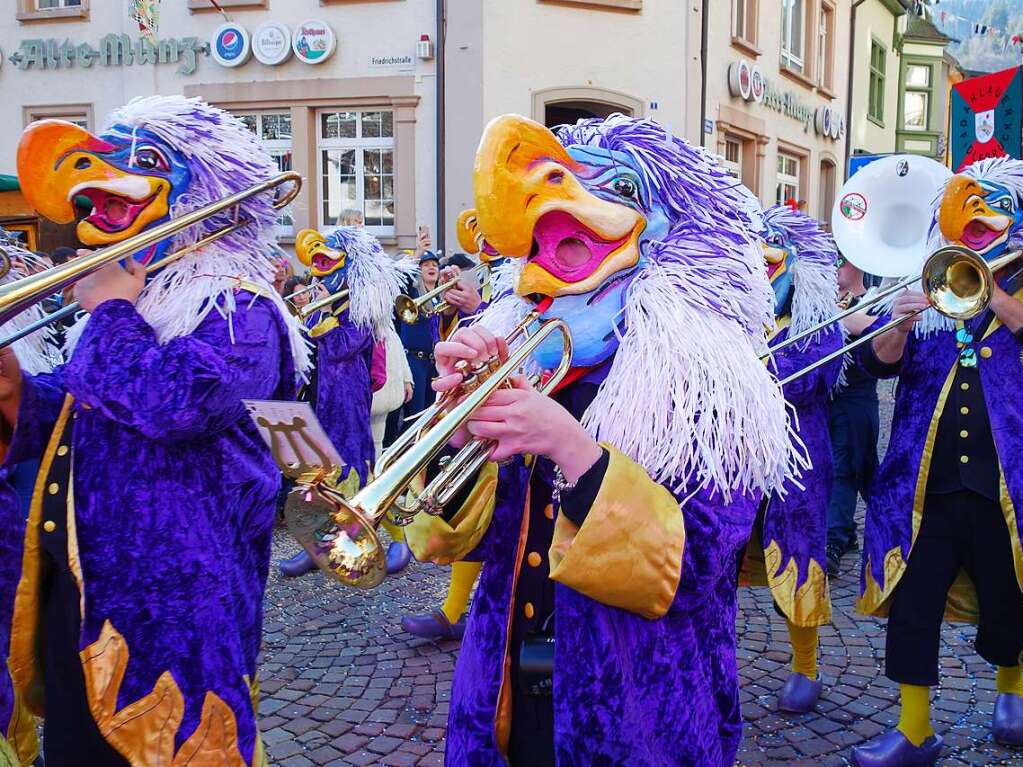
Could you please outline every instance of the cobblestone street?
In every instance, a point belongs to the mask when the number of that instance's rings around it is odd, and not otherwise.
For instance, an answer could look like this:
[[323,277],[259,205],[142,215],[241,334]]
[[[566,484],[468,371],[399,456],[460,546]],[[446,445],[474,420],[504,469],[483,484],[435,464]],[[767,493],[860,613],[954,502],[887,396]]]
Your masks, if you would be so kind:
[[[268,592],[262,681],[261,726],[271,763],[288,767],[371,765],[435,767],[442,764],[448,701],[458,646],[455,642],[432,643],[406,636],[398,623],[405,612],[428,612],[441,604],[447,583],[447,569],[416,564],[372,592],[364,593],[327,583],[319,574],[283,581],[273,568]],[[858,561],[852,553],[845,558],[842,576],[831,583],[835,623],[821,631],[821,670],[826,687],[815,714],[786,717],[774,712],[775,697],[787,678],[789,654],[784,622],[775,615],[767,589],[741,591],[738,650],[746,730],[737,764],[744,766],[846,766],[850,747],[895,724],[898,714],[897,687],[883,677],[884,623],[854,614]],[[992,668],[972,651],[973,627],[944,624],[942,654],[942,685],[933,704],[934,723],[947,742],[942,765],[1023,765],[1023,753],[996,746],[989,732],[995,694]],[[275,561],[298,550],[289,537],[279,531],[275,545]]]

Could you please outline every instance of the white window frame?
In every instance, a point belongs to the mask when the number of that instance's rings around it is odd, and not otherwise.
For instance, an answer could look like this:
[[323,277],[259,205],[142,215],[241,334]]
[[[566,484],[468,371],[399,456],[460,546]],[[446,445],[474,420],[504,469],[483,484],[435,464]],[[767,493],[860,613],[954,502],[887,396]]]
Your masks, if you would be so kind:
[[[725,137],[725,149],[722,158],[722,164],[726,171],[741,182],[742,180],[742,159],[744,147],[742,139],[729,135]],[[733,160],[728,157],[729,146],[734,146],[736,150],[736,155],[737,159]]]
[[[837,11],[834,6],[826,2],[821,2],[818,22],[819,26],[817,44],[817,84],[823,88],[830,90],[834,85],[834,75],[833,71],[834,53],[832,49],[836,32],[835,28],[837,21]],[[829,17],[831,23],[829,28],[828,21]]]
[[53,10],[60,10],[68,8],[80,8],[84,5],[83,0],[54,0],[56,5],[42,5],[43,0],[34,0],[35,10],[44,13]]
[[[323,154],[325,150],[355,150],[356,188],[356,200],[365,216],[365,150],[386,150],[392,153],[392,169],[390,175],[395,185],[397,181],[397,169],[395,165],[394,110],[390,107],[380,107],[343,107],[319,109],[316,113],[316,128],[317,206],[318,216],[323,220],[326,195],[324,184]],[[356,122],[356,138],[323,138],[323,114],[353,112],[358,115]],[[362,137],[363,113],[392,113],[392,135],[388,137]],[[395,226],[382,226],[366,224],[366,230],[378,237],[395,237]],[[336,228],[336,221],[320,220],[320,230],[326,232]],[[397,191],[395,187],[392,199],[396,207],[397,199]]]
[[[776,204],[784,204],[788,198],[800,201],[800,164],[804,158],[784,151],[778,151],[776,183]],[[785,160],[791,160],[794,164],[794,175],[783,171],[783,164]],[[782,194],[784,187],[792,187],[793,194]]]
[[[807,11],[806,5],[809,0],[782,0],[781,41],[781,66],[804,74],[805,62],[805,52],[807,45],[805,30],[805,15]],[[791,50],[794,29],[799,32],[800,48],[799,52]],[[794,11],[798,2],[799,11],[798,20]]]
[[[907,131],[922,132],[929,131],[930,90],[905,90],[903,114],[903,129]],[[909,116],[908,101],[911,96],[918,96],[923,98],[923,125],[911,125],[909,122]]]
[[[263,139],[263,118],[269,115],[286,115],[293,120],[290,109],[280,109],[237,110],[233,113],[239,118],[252,116],[256,118],[256,137],[259,142],[275,159],[286,153],[290,154],[291,158],[288,169],[294,169],[294,145],[293,136],[294,128],[292,124],[292,136],[285,139]],[[295,236],[294,218],[290,211],[285,209],[275,223],[274,229],[277,239],[289,239]]]

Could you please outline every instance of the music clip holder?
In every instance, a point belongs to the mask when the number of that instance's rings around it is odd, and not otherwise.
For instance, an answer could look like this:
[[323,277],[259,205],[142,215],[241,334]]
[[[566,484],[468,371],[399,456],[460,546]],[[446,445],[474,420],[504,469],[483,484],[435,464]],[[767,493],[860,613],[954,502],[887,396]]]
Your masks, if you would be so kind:
[[316,484],[339,475],[344,462],[323,429],[309,403],[301,402],[254,400],[242,400],[245,406],[284,475],[304,485]]

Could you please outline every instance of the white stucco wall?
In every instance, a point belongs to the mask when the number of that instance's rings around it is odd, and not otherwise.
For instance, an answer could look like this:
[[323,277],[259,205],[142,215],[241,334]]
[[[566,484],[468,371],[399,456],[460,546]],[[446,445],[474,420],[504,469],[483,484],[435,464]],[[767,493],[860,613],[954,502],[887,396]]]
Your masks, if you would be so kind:
[[[894,44],[895,24],[905,27],[904,17],[896,21],[895,15],[879,0],[866,0],[857,10],[856,48],[854,54],[853,120],[851,142],[851,152],[861,151],[869,154],[894,152],[896,147],[896,127],[897,123],[900,61]],[[868,118],[871,46],[874,39],[880,41],[886,49],[886,79],[883,120],[881,125]]]

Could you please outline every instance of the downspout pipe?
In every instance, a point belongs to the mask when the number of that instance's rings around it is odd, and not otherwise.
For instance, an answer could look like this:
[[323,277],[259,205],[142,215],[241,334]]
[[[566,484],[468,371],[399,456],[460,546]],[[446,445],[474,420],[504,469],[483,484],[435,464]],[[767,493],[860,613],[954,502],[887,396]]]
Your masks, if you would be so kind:
[[706,133],[705,129],[707,113],[707,89],[709,18],[708,20],[709,0],[702,0],[701,21],[701,46],[700,50],[701,60],[701,109],[699,130],[701,147],[706,147]]
[[851,155],[851,140],[853,115],[852,110],[853,100],[854,72],[856,37],[856,29],[857,9],[866,0],[855,0],[851,6],[849,52],[847,78],[847,111],[846,120],[845,155],[843,173],[843,179],[848,181],[849,173],[849,162]]
[[446,165],[445,146],[446,121],[445,98],[446,14],[446,0],[436,0],[436,37],[437,41],[436,64],[436,187],[435,191],[436,205],[436,214],[435,247],[447,256],[446,241],[446,184],[445,169]]

